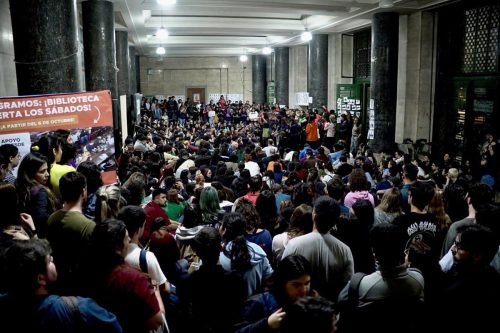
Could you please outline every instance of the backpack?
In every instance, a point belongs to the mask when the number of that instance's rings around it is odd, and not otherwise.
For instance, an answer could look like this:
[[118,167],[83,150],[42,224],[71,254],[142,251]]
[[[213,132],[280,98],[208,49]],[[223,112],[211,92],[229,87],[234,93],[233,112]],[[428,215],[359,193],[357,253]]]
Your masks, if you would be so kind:
[[423,302],[418,299],[398,298],[398,295],[391,297],[364,304],[360,302],[359,296],[359,288],[362,280],[367,274],[359,272],[352,275],[348,291],[348,301],[341,310],[338,328],[343,332],[373,332],[395,333],[404,331],[406,333],[421,332],[423,322]]

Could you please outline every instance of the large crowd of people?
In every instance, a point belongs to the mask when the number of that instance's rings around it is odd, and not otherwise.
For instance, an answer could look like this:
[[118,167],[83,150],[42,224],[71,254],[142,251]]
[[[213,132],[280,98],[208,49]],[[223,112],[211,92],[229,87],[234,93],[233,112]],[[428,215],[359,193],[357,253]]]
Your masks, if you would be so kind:
[[134,135],[125,138],[123,151],[116,154],[117,183],[103,184],[99,165],[89,160],[75,164],[68,152],[75,152],[74,145],[65,131],[45,133],[22,160],[15,145],[0,145],[0,311],[7,332],[141,332],[360,332],[364,330],[394,332],[438,329],[455,332],[496,331],[496,308],[488,303],[500,297],[500,160],[497,153],[500,143],[489,133],[476,153],[478,158],[459,162],[450,155],[434,156],[432,152],[404,151],[396,143],[392,151],[372,152],[361,119],[329,109],[295,110],[280,106],[226,101],[222,95],[219,101],[204,104],[192,101],[144,99]]

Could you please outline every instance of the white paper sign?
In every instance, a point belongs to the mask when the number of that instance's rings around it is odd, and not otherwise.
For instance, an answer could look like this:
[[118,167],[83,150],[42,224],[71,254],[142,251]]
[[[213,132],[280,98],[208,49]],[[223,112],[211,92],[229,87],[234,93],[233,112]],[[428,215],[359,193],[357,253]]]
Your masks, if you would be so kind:
[[309,96],[308,92],[297,92],[295,95],[295,105],[304,106],[308,106],[309,104]]
[[[24,132],[26,133],[16,133],[0,135],[0,145],[11,144],[17,147],[21,156],[21,159],[30,152],[31,144],[30,133]],[[13,174],[17,177],[17,172],[18,166],[13,170]]]

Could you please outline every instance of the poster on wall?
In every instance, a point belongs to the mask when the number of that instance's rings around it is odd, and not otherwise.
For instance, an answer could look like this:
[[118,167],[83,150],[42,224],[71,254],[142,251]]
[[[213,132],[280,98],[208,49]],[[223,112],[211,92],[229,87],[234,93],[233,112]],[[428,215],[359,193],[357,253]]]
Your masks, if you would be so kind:
[[51,131],[62,129],[69,130],[68,142],[72,142],[76,149],[75,166],[85,159],[93,161],[106,169],[112,169],[114,165],[113,158],[115,152],[114,147],[113,124],[111,95],[109,90],[103,91],[66,94],[42,95],[15,97],[0,97],[0,142],[7,143],[12,143],[19,147],[21,154],[27,154],[30,150],[31,145],[36,142],[43,136]]
[[213,102],[213,103],[217,103],[219,101],[220,97],[223,94],[219,93],[209,93],[209,100]]
[[236,102],[243,101],[243,94],[227,94],[226,100],[229,101],[233,102],[232,103]]
[[307,92],[297,92],[295,95],[295,105],[304,106],[308,106],[309,104],[309,93]]
[[370,99],[369,110],[369,128],[367,134],[367,139],[370,140],[374,139],[375,129],[375,114],[374,99]]
[[337,117],[340,118],[340,115],[344,112],[345,112],[349,111],[353,117],[354,116],[355,116],[359,118],[361,116],[361,112],[354,112],[356,111],[360,111],[361,109],[361,100],[359,99],[351,98],[347,96],[343,96],[345,97],[339,98],[337,100]]

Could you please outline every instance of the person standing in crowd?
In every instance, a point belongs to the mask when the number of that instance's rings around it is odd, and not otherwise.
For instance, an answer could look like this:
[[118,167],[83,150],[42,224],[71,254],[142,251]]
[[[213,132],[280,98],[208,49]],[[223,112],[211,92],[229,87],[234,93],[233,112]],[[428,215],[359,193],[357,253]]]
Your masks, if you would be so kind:
[[371,274],[356,273],[339,295],[338,300],[340,314],[339,331],[346,332],[362,332],[366,331],[381,332],[400,332],[402,327],[411,332],[418,332],[418,328],[425,323],[423,317],[424,285],[424,278],[418,270],[408,269],[405,263],[404,251],[407,238],[403,229],[395,225],[387,223],[374,225],[370,232],[370,242],[377,265],[377,271]]
[[283,258],[295,254],[303,255],[310,263],[312,267],[312,287],[316,290],[323,296],[331,300],[336,300],[339,292],[350,279],[354,271],[354,263],[352,254],[349,247],[331,234],[330,231],[337,223],[340,215],[340,210],[335,201],[331,197],[323,196],[317,199],[314,205],[313,214],[313,231],[309,233],[290,240],[283,254]]
[[305,129],[306,133],[306,141],[310,146],[311,148],[316,149],[318,145],[319,135],[318,126],[316,122],[316,118],[312,113],[309,117],[308,122]]
[[51,256],[51,247],[46,239],[36,239],[14,242],[5,252],[4,266],[1,273],[6,280],[5,287],[8,294],[0,295],[0,312],[5,320],[2,324],[2,332],[8,333],[29,332],[54,332],[67,333],[80,331],[95,332],[122,333],[122,328],[115,315],[99,305],[93,300],[89,298],[70,296],[61,297],[50,293],[51,286],[57,281],[58,273]]
[[124,333],[146,333],[159,328],[163,325],[165,311],[159,290],[154,286],[146,275],[125,263],[124,259],[127,253],[130,239],[124,222],[116,219],[109,219],[100,224],[97,224],[92,235],[91,246],[84,272],[85,278],[84,286],[99,304],[110,310],[116,315],[122,326]]
[[229,272],[233,271],[242,275],[246,283],[247,296],[250,296],[259,291],[264,287],[266,280],[270,278],[273,272],[272,268],[266,254],[263,249],[259,246],[246,240],[246,224],[242,215],[238,213],[230,213],[225,215],[222,223],[221,232],[223,244],[222,250],[219,257],[220,263],[225,271]]
[[8,246],[2,242],[7,242],[10,240],[26,240],[35,237],[37,232],[33,220],[31,216],[25,213],[21,213],[19,208],[16,190],[15,186],[10,184],[0,184],[0,210],[2,213],[2,217],[0,220],[0,249]]
[[291,255],[282,260],[273,274],[272,283],[270,290],[253,296],[248,299],[242,311],[242,322],[236,325],[236,333],[254,333],[276,331],[280,329],[282,321],[287,315],[287,309],[296,301],[303,297],[318,294],[311,287],[311,266],[307,260],[302,255]]
[[84,215],[88,218],[94,220],[95,217],[96,203],[97,198],[96,193],[99,188],[103,185],[101,174],[101,170],[94,162],[90,161],[84,161],[77,166],[77,172],[79,172],[85,176],[87,183],[87,198],[84,203],[83,210]]
[[46,157],[47,161],[49,177],[49,182],[48,184],[57,198],[59,198],[59,181],[65,173],[77,171],[74,167],[69,165],[63,165],[59,164],[63,154],[63,145],[65,144],[61,137],[52,133],[42,136],[36,143],[32,145],[31,150],[33,152],[37,152]]
[[239,321],[241,309],[247,296],[246,285],[241,275],[233,271],[227,273],[219,263],[221,237],[218,230],[210,226],[205,226],[196,234],[191,242],[192,248],[201,261],[199,268],[178,284],[177,289],[181,306],[182,328],[187,332],[207,333],[212,332],[225,333],[234,332],[233,326]]
[[354,117],[353,122],[353,124],[351,132],[351,137],[350,152],[354,158],[357,155],[358,147],[360,143],[360,138],[362,134],[363,129],[362,126],[360,119],[358,117]]
[[440,317],[441,321],[441,328],[451,332],[493,332],[497,326],[498,311],[496,307],[491,305],[500,298],[500,275],[489,265],[498,250],[499,246],[498,238],[489,228],[475,224],[458,228],[455,240],[451,249],[453,255],[454,265],[447,275],[443,294],[441,299],[442,303],[439,308],[442,313]]
[[21,158],[19,151],[17,147],[11,144],[5,144],[0,146],[0,156],[3,156],[4,162],[0,162],[2,164],[8,163],[7,166],[7,171],[5,176],[3,179],[4,182],[10,184],[15,184],[16,177],[13,173],[13,169],[14,169],[19,165]]
[[64,294],[73,293],[78,290],[79,276],[79,270],[85,254],[88,250],[91,236],[95,226],[95,222],[87,218],[82,212],[83,208],[83,204],[87,197],[87,185],[85,177],[81,173],[71,172],[62,176],[60,183],[60,190],[63,203],[63,208],[53,213],[49,218],[47,224],[47,238],[50,242],[53,248],[54,261],[59,268],[60,277],[57,285],[58,291]]
[[[125,223],[130,239],[129,244],[125,258],[125,262],[129,265],[147,274],[151,279],[151,284],[159,289],[161,294],[168,294],[170,291],[170,285],[165,276],[154,253],[140,248],[139,239],[142,235],[146,218],[146,214],[142,208],[137,206],[125,206],[120,211],[117,218]],[[145,267],[142,266],[141,259],[142,254],[141,251],[145,251],[144,253]]]
[[8,172],[9,159],[4,155],[0,153],[0,183],[4,183],[4,178],[7,176]]
[[53,192],[47,187],[49,177],[47,160],[39,154],[29,153],[23,159],[20,164],[18,171],[18,176],[16,180],[16,186],[21,211],[32,216],[39,237],[46,238],[47,221],[50,215],[56,210],[57,204],[57,199]]
[[167,190],[159,188],[152,191],[152,200],[144,208],[146,215],[146,221],[144,227],[144,231],[142,236],[140,239],[141,244],[145,245],[149,239],[151,226],[154,220],[159,217],[163,218],[165,222],[166,228],[172,233],[177,229],[178,223],[172,223],[163,208],[166,204],[167,200]]

